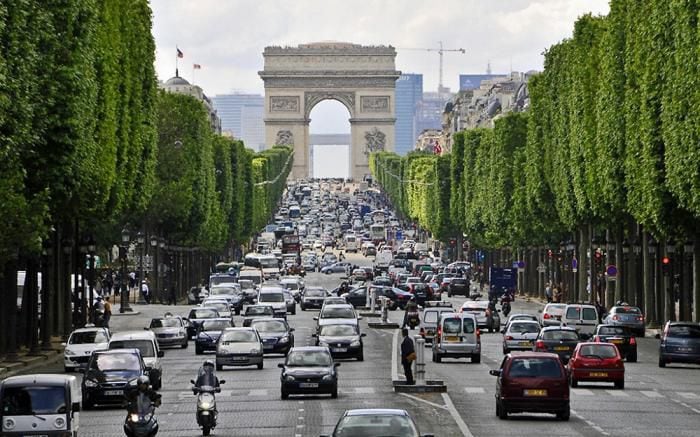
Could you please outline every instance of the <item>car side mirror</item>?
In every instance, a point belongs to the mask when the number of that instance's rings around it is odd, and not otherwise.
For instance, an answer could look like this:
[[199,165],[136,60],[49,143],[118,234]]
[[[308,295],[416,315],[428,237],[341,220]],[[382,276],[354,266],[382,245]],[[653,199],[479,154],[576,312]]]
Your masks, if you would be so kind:
[[289,330],[290,332],[294,332],[295,330],[295,328],[290,328]]
[[219,379],[219,384],[225,384],[226,382],[226,380],[222,380],[224,379],[220,380]]
[[491,369],[493,370],[489,370],[489,374],[493,376],[500,376],[502,371],[499,369],[495,369],[497,370]]
[[149,330],[149,328],[147,327],[142,328],[145,330]]
[[147,372],[147,373],[151,371],[152,370],[154,369],[150,366],[145,366],[145,372]]
[[317,317],[313,317],[314,322],[315,321],[318,321],[319,318]]
[[366,333],[362,333],[361,332],[360,337],[366,337]]
[[314,333],[312,333],[311,336],[315,338],[316,337],[318,337],[318,334]]
[[158,351],[157,356],[160,358],[164,357],[164,351],[160,350],[162,351]]
[[278,368],[282,368],[283,369],[285,367],[283,363],[278,363],[277,366]]
[[190,383],[194,385],[196,384],[194,380],[190,380]]

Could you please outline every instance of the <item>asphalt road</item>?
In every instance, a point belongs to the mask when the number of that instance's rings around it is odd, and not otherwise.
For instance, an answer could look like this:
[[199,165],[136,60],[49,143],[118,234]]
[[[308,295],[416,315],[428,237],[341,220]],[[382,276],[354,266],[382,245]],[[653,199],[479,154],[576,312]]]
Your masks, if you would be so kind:
[[[430,349],[426,348],[427,379],[443,379],[448,387],[447,397],[441,394],[409,395],[394,393],[391,382],[393,332],[368,328],[366,318],[361,323],[365,334],[365,362],[343,361],[339,369],[339,395],[337,399],[326,397],[293,397],[283,402],[280,398],[280,356],[266,356],[264,369],[227,367],[217,375],[227,381],[218,397],[219,424],[212,434],[222,436],[315,436],[330,432],[343,410],[353,408],[400,408],[408,410],[419,424],[422,433],[431,433],[437,436],[539,436],[543,435],[566,436],[657,436],[664,434],[679,436],[697,436],[700,429],[700,367],[676,365],[661,370],[657,365],[658,339],[648,338],[639,340],[639,363],[626,363],[626,390],[616,390],[610,385],[590,384],[572,390],[572,416],[570,422],[562,422],[549,415],[514,415],[506,422],[495,417],[495,378],[488,375],[489,369],[498,367],[502,359],[501,334],[482,334],[482,364],[472,364],[467,360],[445,360],[441,363],[432,363]],[[194,378],[204,357],[195,355],[192,345],[187,349],[167,349],[164,356],[163,405],[157,410],[162,436],[191,436],[202,435],[195,421],[195,399],[190,390],[190,379]],[[121,409],[107,408],[81,412],[81,436],[121,436],[124,413]],[[112,330],[142,329],[152,317],[161,315],[166,311],[186,315],[190,306],[135,306],[141,314],[134,316],[113,316]],[[295,345],[312,344],[311,332],[317,311],[302,312],[297,307],[297,314],[287,316],[295,330]],[[320,285],[332,289],[341,282],[340,274],[326,275],[315,273],[306,276],[306,285]],[[536,314],[542,304],[517,299],[512,311]],[[360,265],[370,265],[371,261],[353,253],[347,259]],[[44,367],[41,372],[62,372],[62,365]],[[457,307],[465,298],[453,297],[451,301]],[[390,317],[400,321],[401,312],[392,312]],[[236,322],[240,327],[240,317],[236,315]]]

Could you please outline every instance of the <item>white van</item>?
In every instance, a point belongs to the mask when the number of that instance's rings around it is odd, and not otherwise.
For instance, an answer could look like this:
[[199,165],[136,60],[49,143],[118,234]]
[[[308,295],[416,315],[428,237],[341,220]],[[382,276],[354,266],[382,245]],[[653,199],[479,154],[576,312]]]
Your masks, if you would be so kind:
[[580,335],[591,337],[594,333],[599,320],[597,310],[595,306],[590,304],[568,304],[565,308],[561,320],[563,325],[575,328]]
[[432,356],[433,362],[441,363],[442,358],[456,358],[469,357],[472,363],[480,363],[481,357],[481,346],[480,333],[478,329],[476,316],[471,313],[442,313],[439,320],[436,334],[434,338],[432,349]]
[[139,350],[141,354],[148,371],[148,375],[154,390],[159,390],[162,385],[162,366],[160,358],[164,357],[164,353],[159,347],[155,334],[148,329],[143,331],[131,331],[119,332],[112,335],[109,344],[108,349],[115,349],[134,348]]
[[286,299],[282,288],[278,287],[262,287],[258,293],[257,302],[260,305],[268,305],[272,307],[274,312],[274,316],[277,317],[286,319],[287,311]]
[[238,276],[239,281],[244,280],[251,281],[256,288],[261,286],[263,282],[263,276],[260,269],[254,268],[247,268],[243,267]]
[[352,252],[357,253],[357,252],[359,248],[359,240],[356,235],[351,234],[347,234],[344,238],[345,248],[346,252]]
[[36,374],[10,377],[0,382],[0,422],[2,422],[2,431],[0,435],[6,436],[39,435],[66,435],[77,436],[79,432],[79,414],[82,398],[80,386],[77,378],[71,375],[49,374]]

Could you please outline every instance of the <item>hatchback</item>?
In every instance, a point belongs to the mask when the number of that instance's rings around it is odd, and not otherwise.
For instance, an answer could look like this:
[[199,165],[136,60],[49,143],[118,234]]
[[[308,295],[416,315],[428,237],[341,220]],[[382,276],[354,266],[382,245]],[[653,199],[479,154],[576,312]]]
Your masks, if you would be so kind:
[[441,362],[442,358],[456,358],[469,357],[472,363],[480,363],[481,357],[481,341],[476,318],[473,314],[467,313],[442,313],[438,323],[437,332],[432,345],[432,358],[434,362]]
[[513,350],[531,350],[540,330],[540,326],[538,322],[529,320],[517,320],[509,323],[503,337],[503,351],[504,355]]
[[577,345],[568,364],[568,368],[571,387],[577,387],[579,381],[606,382],[614,382],[615,388],[624,389],[624,376],[625,370],[621,355],[615,344],[585,342]]
[[533,350],[536,352],[552,352],[559,356],[563,363],[567,363],[580,339],[578,334],[574,328],[566,327],[546,327],[541,329],[539,334],[535,340]]
[[632,329],[624,326],[617,326],[604,324],[598,326],[594,335],[594,341],[614,344],[618,349],[623,357],[629,362],[637,362],[637,343]]
[[257,330],[262,340],[264,353],[275,353],[286,354],[294,344],[294,328],[289,327],[286,321],[282,319],[257,319],[252,321],[250,326]]
[[231,366],[247,366],[256,365],[258,369],[263,369],[263,345],[257,330],[248,327],[246,328],[226,328],[221,334],[217,343],[216,354],[216,370],[222,370],[224,365]]
[[561,420],[569,420],[570,414],[570,391],[567,379],[567,373],[559,358],[556,354],[546,353],[519,352],[506,355],[499,370],[490,370],[490,374],[498,377],[496,388],[496,415],[502,420],[507,420],[509,413],[531,412],[555,414]]
[[637,307],[626,305],[621,306],[613,306],[603,321],[603,323],[619,326],[627,327],[633,329],[637,337],[644,337],[645,333],[645,319],[640,309]]
[[700,364],[700,323],[684,322],[667,322],[662,334],[660,336],[659,367],[664,367],[671,362],[690,363]]
[[548,303],[541,312],[541,317],[540,322],[542,326],[559,326],[561,323],[561,319],[567,304],[559,303]]
[[283,364],[279,362],[278,366],[282,369],[280,377],[281,383],[281,399],[287,399],[290,394],[320,394],[325,393],[330,394],[332,398],[337,398],[338,388],[338,374],[336,369],[341,363],[334,363],[328,347],[297,347],[290,350]]
[[413,437],[432,437],[432,434],[420,434],[417,426],[411,417],[405,410],[387,409],[357,409],[353,410],[346,410],[339,420],[330,436],[321,436],[324,437],[369,437],[390,436]]
[[72,332],[67,342],[63,344],[64,348],[64,369],[66,373],[77,369],[87,364],[93,351],[107,349],[110,338],[110,334],[108,328],[96,327],[79,328]]

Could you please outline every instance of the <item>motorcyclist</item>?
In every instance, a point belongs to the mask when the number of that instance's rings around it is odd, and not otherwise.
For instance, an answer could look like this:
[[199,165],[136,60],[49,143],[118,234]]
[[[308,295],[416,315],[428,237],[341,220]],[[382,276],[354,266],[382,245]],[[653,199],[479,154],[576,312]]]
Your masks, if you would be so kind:
[[203,362],[203,363],[198,372],[198,375],[194,385],[193,392],[196,394],[198,390],[202,387],[207,386],[212,387],[216,389],[220,388],[219,380],[215,373],[215,364],[212,360],[208,359]]
[[127,386],[125,390],[125,395],[127,402],[127,408],[130,410],[139,410],[136,407],[140,399],[143,399],[141,395],[144,395],[149,401],[154,403],[157,408],[161,405],[161,395],[152,389],[150,383],[149,376],[143,375],[138,377],[136,381],[131,381]]
[[402,328],[406,327],[408,323],[408,317],[410,313],[417,313],[418,311],[418,306],[417,304],[414,296],[412,296],[407,304],[406,303],[404,318]]
[[342,296],[344,293],[348,293],[349,291],[349,286],[347,282],[345,281],[344,280],[341,284],[341,285],[338,290],[338,296]]
[[345,256],[342,250],[339,253],[339,258],[338,256],[339,261],[343,261],[345,258]]

